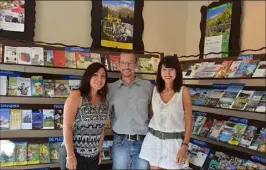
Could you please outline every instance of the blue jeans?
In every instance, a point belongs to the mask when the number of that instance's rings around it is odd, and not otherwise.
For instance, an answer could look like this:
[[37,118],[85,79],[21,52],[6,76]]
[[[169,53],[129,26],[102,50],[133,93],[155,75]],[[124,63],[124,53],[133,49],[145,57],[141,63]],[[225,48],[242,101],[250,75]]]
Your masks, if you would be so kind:
[[149,169],[149,164],[147,161],[140,158],[139,159],[139,154],[141,150],[142,143],[143,141],[142,140],[136,141],[130,141],[122,137],[115,134],[114,135],[114,139],[112,149],[113,169],[113,170],[122,169],[126,170],[127,169],[145,169],[145,170]]

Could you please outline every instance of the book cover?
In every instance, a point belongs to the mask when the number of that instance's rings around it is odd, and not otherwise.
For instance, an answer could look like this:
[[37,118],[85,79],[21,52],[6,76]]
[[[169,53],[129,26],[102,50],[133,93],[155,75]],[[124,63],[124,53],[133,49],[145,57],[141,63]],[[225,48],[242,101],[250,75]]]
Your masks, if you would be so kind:
[[31,96],[31,80],[30,78],[18,77],[17,78],[17,95],[20,96]]
[[234,77],[234,75],[238,69],[239,65],[240,67],[241,61],[233,61],[229,69],[226,74],[226,77],[229,78],[230,78]]
[[206,159],[210,152],[210,149],[209,148],[197,145],[190,142],[188,148],[189,146],[188,151],[188,161],[189,163],[199,167],[202,167],[204,163],[206,160]]
[[219,101],[226,89],[227,89],[228,85],[229,84],[218,84],[214,83],[212,87],[212,89],[208,98],[205,104],[207,106],[211,107],[215,107]]
[[234,130],[229,141],[228,142],[229,144],[234,145],[239,145],[239,143],[241,139],[241,138],[245,131],[247,127],[247,124],[242,123],[238,123],[234,126]]
[[16,96],[17,94],[17,77],[9,77],[8,80],[8,95],[11,96]]
[[76,58],[75,53],[76,49],[75,51],[76,48],[69,47],[65,47],[65,55],[66,67],[69,68],[77,68]]
[[224,60],[219,69],[216,73],[214,77],[215,78],[225,78],[228,70],[230,67],[233,61],[231,60]]
[[206,137],[207,137],[208,134],[210,130],[213,125],[213,121],[209,118],[207,118],[199,134],[199,136]]
[[81,48],[75,52],[76,61],[77,65],[77,68],[82,69],[87,69],[87,68],[92,62],[91,54],[89,53],[89,49],[81,49]]
[[258,147],[258,151],[261,152],[262,152],[266,153],[266,128],[263,128],[261,131],[261,135]]
[[48,143],[42,143],[44,144],[40,144],[40,164],[49,163],[50,163],[50,144]]
[[44,97],[55,97],[55,80],[52,80],[44,79]]
[[266,61],[260,61],[258,64],[258,65],[252,77],[266,77]]
[[27,142],[15,142],[15,157],[14,164],[15,166],[22,165],[26,165],[27,163]]
[[5,46],[4,49],[4,63],[14,63],[14,64],[18,63],[17,59],[18,61],[17,47]]
[[7,85],[8,83],[7,76],[0,76],[0,85],[1,83],[0,90],[0,95],[7,95]]
[[21,129],[32,129],[32,110],[22,110],[22,118]]
[[34,65],[44,65],[44,51],[42,47],[32,47],[32,53],[31,64]]
[[202,74],[206,68],[209,63],[210,62],[201,62],[201,64],[198,69],[198,71],[194,74],[194,78],[202,78],[203,76],[203,74]]
[[21,125],[22,119],[21,121],[22,117],[22,110],[20,109],[10,109],[10,130],[19,130],[21,129]]
[[214,77],[216,73],[219,69],[221,65],[222,64],[215,64],[215,62],[208,62],[208,65],[206,67],[201,73],[200,77],[203,78],[210,78]]
[[42,129],[43,127],[43,114],[41,109],[33,109],[32,112],[32,129]]
[[[192,105],[204,105],[206,102],[210,94],[211,90],[212,89],[197,88],[195,88],[195,94],[193,94],[192,103]],[[192,94],[191,95],[192,97]]]
[[262,131],[263,133],[264,128],[257,128],[257,132],[256,132],[250,145],[248,148],[253,150],[257,150],[259,146],[259,145],[262,141],[261,142],[262,135]]
[[245,108],[246,111],[254,112],[260,101],[262,97],[264,92],[262,91],[255,91],[248,102]]
[[244,110],[253,93],[254,93],[254,91],[240,90],[240,91],[236,97],[234,101],[230,107],[230,109]]
[[239,145],[243,147],[248,147],[251,145],[251,141],[252,142],[255,135],[257,131],[257,127],[253,126],[248,126],[245,131],[240,141]]
[[226,121],[224,125],[224,127],[219,136],[219,139],[217,140],[224,142],[226,142],[227,143],[230,139],[234,131],[234,129],[236,125],[236,123],[231,121]]
[[40,162],[40,145],[38,144],[29,143],[28,146],[27,163],[30,164],[39,164]]
[[119,56],[113,55],[109,55],[109,59],[112,72],[113,71],[118,71],[119,69]]
[[28,47],[17,47],[18,59],[18,64],[20,64],[31,65],[32,53],[32,48]]
[[43,129],[54,129],[54,110],[52,109],[43,109]]
[[255,110],[256,112],[260,112],[265,113],[266,111],[266,92],[264,92],[262,97],[261,98],[261,99],[258,105]]
[[62,142],[54,142],[50,143],[50,157],[51,163],[58,163],[60,162],[59,151],[59,150],[61,146]]
[[192,134],[198,135],[200,132],[207,118],[204,116],[197,116],[196,120],[194,125]]
[[91,63],[97,63],[95,62],[99,63],[103,63],[101,61],[101,54],[97,53],[90,53],[91,61]]
[[55,96],[58,97],[68,97],[69,93],[70,95],[69,81],[67,80],[55,80]]
[[55,113],[54,117],[55,125],[55,129],[59,129],[57,130],[63,129],[63,109],[55,109],[54,115]]
[[6,108],[0,108],[0,130],[9,130],[10,114],[10,109]]
[[69,87],[71,91],[79,88],[80,86],[80,84],[81,80],[69,80]]
[[227,109],[231,106],[239,92],[239,91],[243,89],[245,84],[241,83],[230,83],[228,87],[224,93],[223,94],[216,106],[216,107],[227,108]]
[[66,66],[65,51],[61,50],[53,50],[54,62],[54,66],[57,67],[66,67]]
[[223,130],[225,121],[221,120],[218,120],[214,119],[213,124],[213,126],[210,131],[208,135],[209,138],[217,140],[215,139],[218,139],[219,135],[221,132]]
[[14,151],[15,153],[15,143],[9,140],[0,140],[0,162],[2,167],[11,166],[15,165],[14,164],[14,160],[15,156]]
[[238,69],[234,75],[234,77],[238,78],[247,77],[252,77],[253,74],[256,68],[259,61],[260,60],[246,60],[242,61]]
[[32,76],[31,79],[31,86],[32,86],[31,88],[32,92],[32,96],[39,96],[37,97],[43,96],[43,77],[41,76]]
[[47,66],[54,66],[54,57],[53,50],[44,50],[44,65]]

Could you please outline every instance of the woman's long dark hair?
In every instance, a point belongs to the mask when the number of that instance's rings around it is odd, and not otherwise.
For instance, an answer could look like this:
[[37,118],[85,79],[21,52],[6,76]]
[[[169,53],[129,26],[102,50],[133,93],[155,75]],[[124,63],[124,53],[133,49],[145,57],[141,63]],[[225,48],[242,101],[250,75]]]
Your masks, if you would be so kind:
[[91,78],[94,74],[94,73],[98,72],[100,68],[103,68],[105,71],[105,78],[106,80],[104,85],[102,89],[98,90],[98,92],[97,92],[101,97],[102,100],[104,100],[106,99],[106,95],[108,91],[107,81],[108,79],[107,75],[107,71],[104,65],[100,63],[93,63],[89,65],[84,73],[82,78],[81,81],[79,90],[80,90],[82,98],[83,97],[88,97],[89,102],[91,98],[91,96],[89,96],[89,93],[91,89],[90,82]]
[[163,79],[162,80],[161,71],[163,65],[166,68],[174,68],[176,71],[176,78],[174,79],[173,86],[173,90],[176,92],[180,91],[181,88],[183,84],[183,78],[182,71],[178,58],[174,56],[166,56],[159,62],[157,75],[156,80],[157,91],[159,92],[159,93],[163,91],[165,87],[165,83]]

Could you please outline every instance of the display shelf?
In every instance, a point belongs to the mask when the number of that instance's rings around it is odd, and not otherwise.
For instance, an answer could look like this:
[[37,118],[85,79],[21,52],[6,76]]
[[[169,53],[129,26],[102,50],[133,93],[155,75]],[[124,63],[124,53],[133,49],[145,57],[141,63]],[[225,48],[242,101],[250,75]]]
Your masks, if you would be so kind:
[[[84,69],[72,68],[55,67],[43,66],[26,65],[1,63],[0,66],[0,70],[13,71],[30,73],[34,73],[38,74],[39,73],[45,74],[64,75],[69,75],[82,76],[85,70]],[[152,80],[154,79],[155,73],[144,73],[136,72],[137,75],[141,75],[144,78],[148,80]],[[120,76],[120,72],[118,71],[107,71],[108,73],[108,78],[119,78]]]
[[262,121],[266,121],[266,114],[264,113],[254,112],[250,112],[239,110],[227,109],[219,108],[215,108],[203,106],[192,106],[192,109],[196,111],[206,112],[220,115],[229,116],[233,116],[245,118],[250,119]]
[[207,142],[207,143],[219,146],[221,146],[228,149],[232,149],[232,150],[240,152],[245,153],[252,155],[264,157],[266,157],[266,153],[260,152],[246,148],[240,146],[228,144],[229,143],[225,143],[218,141],[217,141],[203,137],[198,136],[194,135],[193,134],[191,138],[205,142]]
[[244,83],[246,87],[247,86],[260,87],[265,87],[266,85],[266,78],[253,78],[245,79],[247,78],[242,79],[238,78],[234,79],[219,79],[207,78],[203,78],[201,79],[185,79],[183,80],[184,84],[189,85],[207,85],[211,86],[215,83],[225,84],[234,83]]
[[15,138],[37,138],[54,137],[59,137],[63,135],[63,134],[62,130],[52,130],[47,129],[43,130],[1,130],[0,133],[0,139],[6,138],[10,139]]
[[60,164],[58,163],[53,163],[51,164],[43,164],[31,165],[15,166],[4,167],[0,167],[1,170],[16,170],[14,169],[21,170],[31,169],[42,168],[47,168],[45,167],[52,168],[59,168],[60,166]]
[[[21,138],[37,138],[54,137],[58,137],[63,136],[63,131],[61,130],[45,129],[41,129],[43,130],[1,130],[0,133],[0,139],[4,139]],[[109,129],[109,128],[105,130],[105,135],[108,136],[113,135],[112,133],[112,129]]]
[[66,98],[52,98],[40,97],[24,96],[0,96],[0,103],[8,103],[25,104],[64,104]]

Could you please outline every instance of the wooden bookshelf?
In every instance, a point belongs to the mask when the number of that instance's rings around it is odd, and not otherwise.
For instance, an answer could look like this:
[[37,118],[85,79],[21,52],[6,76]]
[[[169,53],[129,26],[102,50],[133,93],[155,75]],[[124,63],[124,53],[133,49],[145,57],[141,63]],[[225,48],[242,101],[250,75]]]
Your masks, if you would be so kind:
[[8,103],[25,104],[64,104],[66,98],[52,98],[40,97],[24,96],[0,96],[0,103]]

